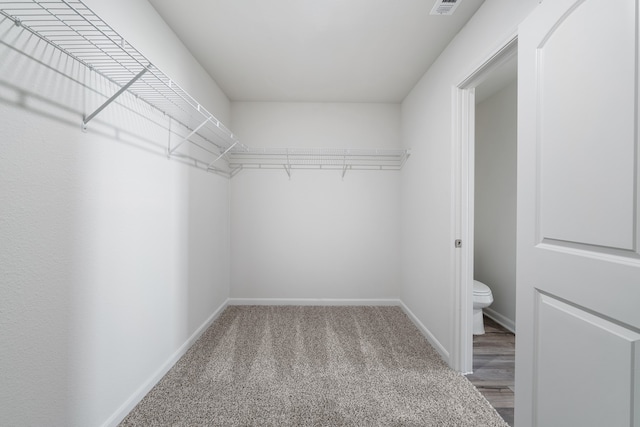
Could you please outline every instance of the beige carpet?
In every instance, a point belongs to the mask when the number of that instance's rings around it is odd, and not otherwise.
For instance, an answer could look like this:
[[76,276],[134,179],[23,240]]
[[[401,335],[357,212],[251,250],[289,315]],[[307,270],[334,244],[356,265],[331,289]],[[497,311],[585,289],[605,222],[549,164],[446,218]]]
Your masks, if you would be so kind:
[[122,426],[346,426],[508,426],[465,377],[450,370],[399,307],[361,307],[233,306],[227,308],[185,355],[123,421]]

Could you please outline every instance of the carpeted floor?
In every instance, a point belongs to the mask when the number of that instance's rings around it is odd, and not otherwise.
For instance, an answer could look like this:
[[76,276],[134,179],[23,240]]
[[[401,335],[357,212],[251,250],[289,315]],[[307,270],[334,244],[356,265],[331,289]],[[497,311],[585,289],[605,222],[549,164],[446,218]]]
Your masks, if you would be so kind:
[[465,377],[449,369],[399,307],[232,306],[227,308],[185,355],[122,422],[121,426],[345,426],[508,426]]

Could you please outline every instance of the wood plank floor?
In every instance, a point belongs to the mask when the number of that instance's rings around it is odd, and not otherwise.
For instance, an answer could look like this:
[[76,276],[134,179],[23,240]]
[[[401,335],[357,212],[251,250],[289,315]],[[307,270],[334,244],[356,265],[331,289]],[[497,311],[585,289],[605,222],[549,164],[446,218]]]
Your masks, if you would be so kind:
[[514,419],[514,390],[515,350],[515,335],[491,319],[485,316],[485,334],[473,337],[473,366],[474,372],[467,377],[485,397],[509,425],[513,427]]

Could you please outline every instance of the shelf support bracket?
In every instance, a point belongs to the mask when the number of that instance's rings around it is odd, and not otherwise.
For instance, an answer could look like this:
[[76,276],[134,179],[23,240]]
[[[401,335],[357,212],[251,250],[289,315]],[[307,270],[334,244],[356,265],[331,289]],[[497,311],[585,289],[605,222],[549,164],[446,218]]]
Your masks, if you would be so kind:
[[343,181],[347,170],[346,156],[346,152],[343,157],[343,166],[342,175],[342,179]]
[[291,166],[289,156],[289,148],[287,148],[286,151],[286,156],[287,164],[283,165],[286,173],[287,173],[289,180],[291,179]]
[[169,150],[169,155],[172,155],[183,143],[187,141],[205,125],[212,119],[212,117],[208,117],[208,118],[193,130],[184,138],[172,149]]
[[83,123],[82,127],[85,131],[88,123],[98,114],[116,99],[148,71],[150,70],[151,64],[149,64],[138,73],[133,79],[123,86],[112,96],[99,107],[95,111],[89,115],[83,118]]
[[207,169],[211,169],[215,163],[230,151],[239,141],[236,141],[228,148],[214,160],[208,165]]

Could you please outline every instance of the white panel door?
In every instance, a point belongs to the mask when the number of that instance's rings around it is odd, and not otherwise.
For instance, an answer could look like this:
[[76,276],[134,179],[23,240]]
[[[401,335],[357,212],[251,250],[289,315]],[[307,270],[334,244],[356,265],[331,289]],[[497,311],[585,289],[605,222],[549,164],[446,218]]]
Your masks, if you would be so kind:
[[516,378],[516,426],[559,426],[640,426],[640,294],[639,209],[638,84],[638,0],[545,0],[522,24],[519,31],[518,210]]

